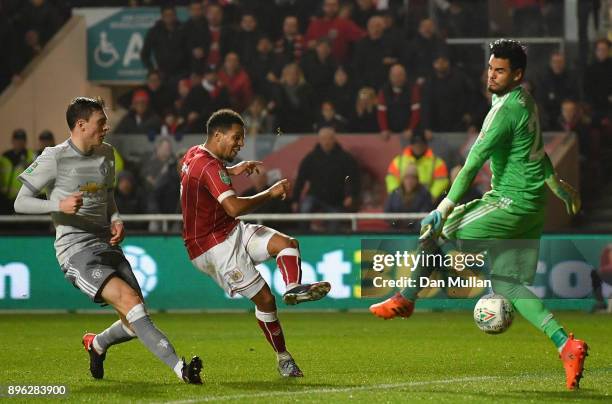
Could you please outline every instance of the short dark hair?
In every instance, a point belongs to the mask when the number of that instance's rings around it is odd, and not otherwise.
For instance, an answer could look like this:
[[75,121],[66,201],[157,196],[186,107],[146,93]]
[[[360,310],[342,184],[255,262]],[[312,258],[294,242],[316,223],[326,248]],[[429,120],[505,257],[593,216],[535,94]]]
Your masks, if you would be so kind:
[[526,55],[527,47],[518,41],[510,39],[498,39],[489,45],[491,55],[497,58],[508,59],[512,70],[521,69],[525,72],[527,61],[527,53]]
[[176,9],[174,5],[172,3],[168,2],[163,4],[160,6],[160,13],[162,13],[167,10],[170,10],[176,13]]
[[212,114],[208,120],[206,126],[207,132],[207,136],[211,136],[216,130],[220,130],[224,132],[230,129],[233,124],[237,124],[243,127],[245,126],[244,120],[242,118],[236,111],[229,109],[220,109]]
[[75,97],[70,103],[66,112],[66,118],[68,126],[70,130],[74,129],[76,122],[80,119],[89,120],[93,112],[98,111],[103,111],[105,106],[104,100],[100,97],[93,98],[85,97]]

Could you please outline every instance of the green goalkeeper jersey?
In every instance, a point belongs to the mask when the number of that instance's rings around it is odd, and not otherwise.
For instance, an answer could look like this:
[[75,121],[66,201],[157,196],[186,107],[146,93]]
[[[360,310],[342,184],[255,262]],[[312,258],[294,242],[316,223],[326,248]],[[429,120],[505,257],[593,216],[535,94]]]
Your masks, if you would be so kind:
[[522,212],[534,212],[542,210],[546,201],[545,180],[552,172],[552,165],[544,150],[537,107],[531,95],[519,86],[500,97],[493,95],[492,106],[484,121],[480,134],[470,151],[463,168],[449,191],[448,198],[454,202],[459,201],[484,163],[491,158],[492,189],[482,199],[489,200],[513,211]]

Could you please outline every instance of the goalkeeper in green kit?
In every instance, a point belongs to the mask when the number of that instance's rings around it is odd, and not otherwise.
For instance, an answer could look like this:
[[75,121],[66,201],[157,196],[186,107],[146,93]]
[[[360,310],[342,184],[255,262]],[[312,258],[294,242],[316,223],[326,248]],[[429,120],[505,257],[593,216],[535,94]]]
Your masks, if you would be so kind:
[[[485,119],[480,133],[446,198],[421,221],[420,248],[427,252],[437,248],[437,239],[479,241],[508,240],[505,245],[527,244],[527,248],[509,248],[490,255],[492,261],[491,276],[493,290],[510,300],[517,311],[532,324],[546,334],[556,346],[565,367],[567,388],[574,389],[578,387],[588,349],[587,344],[567,333],[541,301],[525,286],[533,281],[537,265],[539,239],[544,225],[547,186],[564,202],[570,215],[580,210],[580,198],[573,188],[555,175],[551,162],[544,150],[537,108],[532,96],[520,86],[526,70],[526,55],[524,46],[519,41],[500,39],[491,44],[488,71],[488,89],[493,95],[492,106]],[[408,317],[412,314],[419,287],[409,287],[385,301],[371,306],[370,311],[380,318]],[[487,159],[491,159],[492,189],[480,199],[456,206]],[[433,269],[418,266],[411,277],[428,276]]]

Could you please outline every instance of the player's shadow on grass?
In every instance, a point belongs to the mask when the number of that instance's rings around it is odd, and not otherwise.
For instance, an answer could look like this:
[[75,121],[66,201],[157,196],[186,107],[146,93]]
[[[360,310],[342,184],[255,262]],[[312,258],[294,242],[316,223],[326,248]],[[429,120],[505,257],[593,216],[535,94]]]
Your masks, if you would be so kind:
[[170,382],[166,383],[123,380],[104,379],[94,381],[89,385],[70,389],[70,394],[76,394],[92,396],[105,396],[110,394],[128,398],[141,399],[155,399],[163,396],[170,389],[177,386],[184,387],[177,381],[176,383]]
[[230,389],[243,390],[254,392],[268,392],[272,390],[283,391],[302,391],[313,388],[337,388],[354,387],[354,385],[343,385],[323,383],[304,382],[304,379],[300,378],[293,378],[291,379],[283,379],[264,381],[236,382],[221,382],[217,385],[226,387]]

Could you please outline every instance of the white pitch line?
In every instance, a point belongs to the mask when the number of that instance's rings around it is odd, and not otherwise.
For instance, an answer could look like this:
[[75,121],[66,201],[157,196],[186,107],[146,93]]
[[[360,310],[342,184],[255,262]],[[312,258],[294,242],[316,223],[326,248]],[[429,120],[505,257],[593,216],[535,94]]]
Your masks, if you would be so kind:
[[[330,388],[308,389],[307,386],[304,390],[292,391],[276,391],[256,393],[244,393],[232,395],[202,397],[195,399],[172,401],[165,401],[150,404],[187,404],[216,401],[225,401],[269,397],[288,396],[312,394],[327,393],[338,393],[386,389],[393,389],[420,386],[439,384],[449,384],[465,382],[476,382],[480,381],[502,379],[505,381],[512,379],[524,379],[543,378],[557,376],[561,377],[561,373],[535,373],[511,376],[477,376],[449,379],[417,381],[388,384],[380,384],[357,386],[338,388]],[[598,368],[589,370],[589,374],[607,373],[612,371],[612,368]]]
[[[215,401],[225,401],[266,397],[289,396],[311,394],[337,393],[372,390],[387,389],[392,389],[437,384],[447,384],[463,382],[470,382],[488,380],[500,379],[502,376],[481,376],[477,377],[471,377],[424,381],[419,381],[389,384],[381,384],[335,388],[306,389],[295,391],[278,391],[255,393],[246,393],[231,395],[202,397],[196,399],[159,402],[159,404],[163,403],[168,404],[186,404]],[[525,376],[517,376],[513,378],[524,377]],[[506,376],[505,379],[510,379]]]

